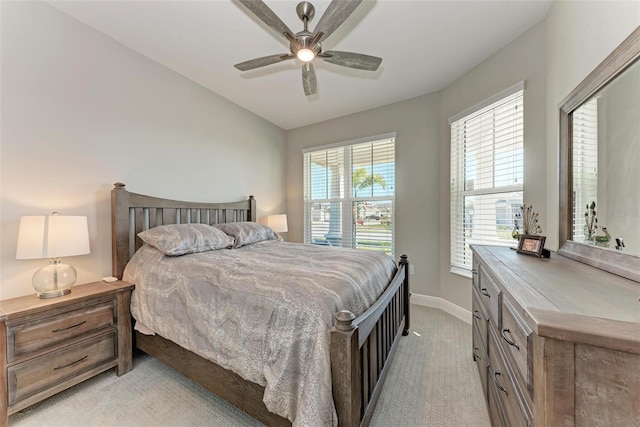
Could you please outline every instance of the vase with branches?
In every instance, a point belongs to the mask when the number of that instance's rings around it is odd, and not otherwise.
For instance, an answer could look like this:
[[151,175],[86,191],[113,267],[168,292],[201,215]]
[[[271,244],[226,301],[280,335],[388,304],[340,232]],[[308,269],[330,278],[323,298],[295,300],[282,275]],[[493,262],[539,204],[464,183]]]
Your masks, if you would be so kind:
[[587,204],[585,214],[585,224],[584,228],[585,232],[585,240],[588,242],[594,242],[595,238],[596,230],[598,227],[598,222],[596,208],[596,202],[592,200],[591,204]]
[[542,228],[539,222],[539,212],[533,210],[532,205],[527,206],[523,204],[519,207],[519,211],[516,211],[514,218],[514,229],[511,236],[518,241],[521,235],[537,235],[542,233]]

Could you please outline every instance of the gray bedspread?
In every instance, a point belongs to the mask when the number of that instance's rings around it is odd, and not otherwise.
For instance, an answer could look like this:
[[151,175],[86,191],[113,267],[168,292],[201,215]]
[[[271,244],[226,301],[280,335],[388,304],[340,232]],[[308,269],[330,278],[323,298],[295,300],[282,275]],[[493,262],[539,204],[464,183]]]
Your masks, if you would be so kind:
[[330,359],[330,332],[335,312],[345,309],[361,315],[381,294],[395,272],[395,263],[390,257],[380,252],[290,243],[270,240],[236,249],[224,249],[169,258],[153,247],[145,245],[133,256],[124,273],[124,279],[136,285],[132,300],[132,313],[134,318],[160,335],[215,363],[265,387],[264,402],[269,411],[285,417],[298,426],[337,425],[332,395]]

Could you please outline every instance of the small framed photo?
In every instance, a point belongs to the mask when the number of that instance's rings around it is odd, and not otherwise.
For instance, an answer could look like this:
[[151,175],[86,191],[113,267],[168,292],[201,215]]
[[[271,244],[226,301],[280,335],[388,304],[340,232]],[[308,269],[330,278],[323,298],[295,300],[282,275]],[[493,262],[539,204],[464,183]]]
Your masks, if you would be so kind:
[[521,235],[519,241],[517,251],[518,253],[530,255],[538,257],[542,257],[546,236],[534,235]]

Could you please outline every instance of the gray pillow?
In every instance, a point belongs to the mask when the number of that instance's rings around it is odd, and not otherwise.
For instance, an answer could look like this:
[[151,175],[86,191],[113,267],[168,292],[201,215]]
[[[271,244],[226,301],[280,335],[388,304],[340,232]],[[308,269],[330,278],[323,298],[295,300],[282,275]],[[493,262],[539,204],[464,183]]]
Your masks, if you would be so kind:
[[272,229],[264,225],[254,222],[236,222],[232,223],[228,223],[218,224],[214,226],[225,232],[227,234],[234,237],[235,241],[233,247],[236,248],[267,240],[276,240],[280,238]]
[[234,239],[217,228],[204,224],[173,224],[155,227],[137,234],[144,242],[155,247],[168,256],[177,256],[186,254],[202,252],[232,247]]

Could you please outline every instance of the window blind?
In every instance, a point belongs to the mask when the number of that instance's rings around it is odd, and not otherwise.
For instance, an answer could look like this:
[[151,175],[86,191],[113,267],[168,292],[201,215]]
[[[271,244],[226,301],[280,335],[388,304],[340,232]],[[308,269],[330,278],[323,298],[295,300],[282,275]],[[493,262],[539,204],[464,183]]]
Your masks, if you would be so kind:
[[393,230],[395,183],[395,137],[317,150],[304,153],[304,192],[305,212],[304,231],[305,243],[375,250],[380,250],[392,255],[394,247]]
[[451,122],[451,190],[450,194],[451,210],[451,270],[471,271],[472,257],[469,244],[513,245],[515,241],[511,236],[514,225],[514,215],[523,202],[523,168],[524,164],[523,149],[523,89],[520,88],[513,93]]
[[593,98],[581,106],[572,113],[572,130],[573,134],[572,145],[573,171],[572,175],[573,187],[573,241],[585,242],[587,234],[585,229],[586,223],[585,213],[588,205],[595,201],[597,209],[598,153],[597,149],[598,137],[598,111],[597,98]]

